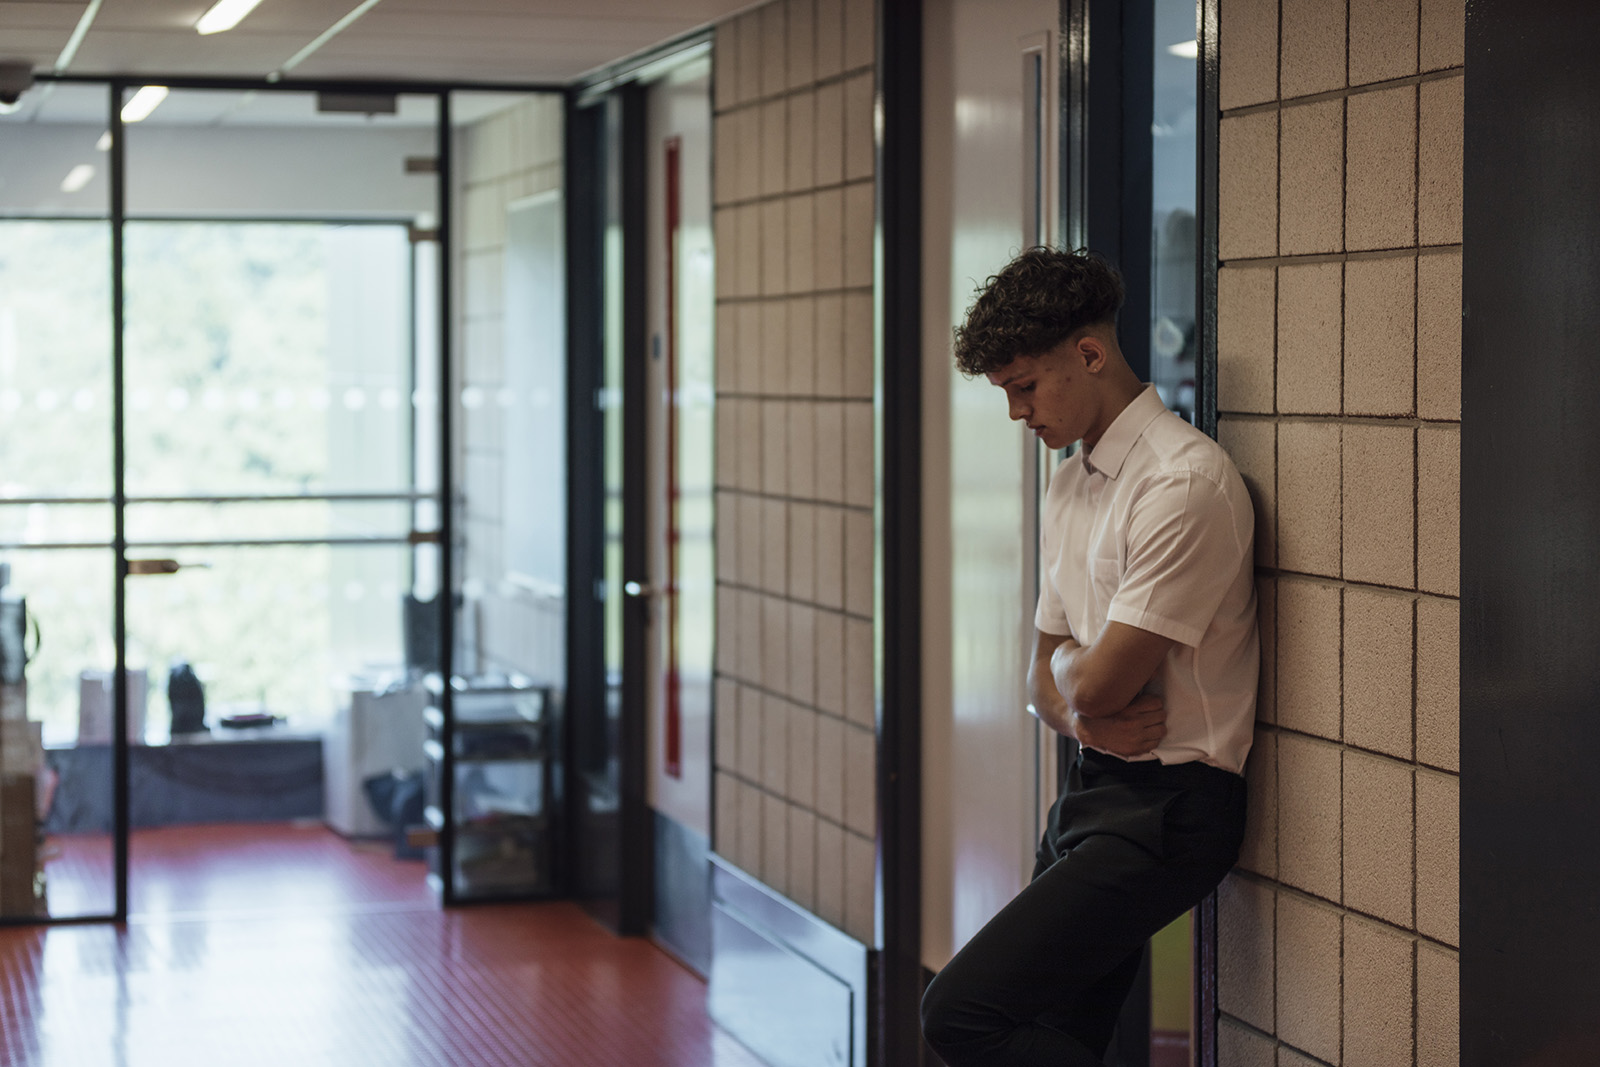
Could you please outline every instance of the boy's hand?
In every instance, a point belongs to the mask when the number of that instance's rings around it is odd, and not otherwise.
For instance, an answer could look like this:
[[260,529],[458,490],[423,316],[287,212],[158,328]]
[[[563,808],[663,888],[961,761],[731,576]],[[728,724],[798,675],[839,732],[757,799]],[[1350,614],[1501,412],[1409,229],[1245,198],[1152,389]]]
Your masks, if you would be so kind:
[[1074,713],[1071,722],[1073,732],[1081,744],[1126,759],[1144,755],[1153,750],[1166,733],[1166,712],[1160,697],[1141,693],[1122,710],[1105,716],[1092,718]]

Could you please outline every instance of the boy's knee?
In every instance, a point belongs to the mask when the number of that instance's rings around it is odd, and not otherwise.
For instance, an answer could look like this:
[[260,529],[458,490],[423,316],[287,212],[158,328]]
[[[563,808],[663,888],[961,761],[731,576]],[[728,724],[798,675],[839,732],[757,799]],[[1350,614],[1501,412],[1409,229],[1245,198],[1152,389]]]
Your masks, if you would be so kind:
[[922,1034],[929,1046],[940,1052],[964,1036],[969,1036],[961,1023],[960,995],[955,988],[957,984],[948,969],[936,976],[927,988],[921,1001],[920,1016]]

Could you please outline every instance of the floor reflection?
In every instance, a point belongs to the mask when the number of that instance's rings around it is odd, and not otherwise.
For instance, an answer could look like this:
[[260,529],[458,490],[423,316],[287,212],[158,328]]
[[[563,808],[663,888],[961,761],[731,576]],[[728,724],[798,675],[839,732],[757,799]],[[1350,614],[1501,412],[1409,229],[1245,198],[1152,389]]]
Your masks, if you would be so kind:
[[704,983],[645,940],[613,938],[569,902],[438,911],[421,885],[421,865],[394,861],[381,848],[354,848],[321,828],[233,826],[160,831],[166,839],[136,842],[131,895],[137,915],[124,927],[97,925],[0,929],[0,1064],[43,1067],[326,1064],[340,1067],[586,1065],[759,1067],[758,1061],[706,1019]]

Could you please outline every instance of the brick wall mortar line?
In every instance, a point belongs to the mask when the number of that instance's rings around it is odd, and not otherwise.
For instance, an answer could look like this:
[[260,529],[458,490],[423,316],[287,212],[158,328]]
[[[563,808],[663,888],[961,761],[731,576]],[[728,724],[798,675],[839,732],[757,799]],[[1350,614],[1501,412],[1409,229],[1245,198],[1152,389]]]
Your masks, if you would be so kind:
[[795,86],[788,87],[780,91],[759,96],[713,111],[714,118],[753,108],[797,95],[823,87],[846,81],[863,73],[875,73],[875,64],[870,63]]
[[1265,257],[1244,257],[1218,261],[1221,269],[1244,269],[1396,258],[1460,253],[1464,247],[1461,243],[1431,245],[1408,245],[1382,249]]
[[725,776],[735,780],[763,795],[778,800],[786,805],[806,812],[814,816],[818,821],[832,825],[849,835],[865,841],[871,841],[875,839],[855,831],[845,824],[824,814],[812,807],[795,801],[765,784],[742,775],[730,768],[720,766],[716,768]]
[[756,195],[717,202],[713,206],[714,211],[767,204],[777,201],[785,201],[809,195],[814,193],[848,189],[855,186],[868,185],[876,185],[876,174],[870,177],[849,179],[820,185],[807,186],[803,188]]
[[1329,908],[1340,913],[1341,919],[1348,916],[1372,923],[1402,937],[1456,954],[1460,952],[1460,947],[1439,940],[1415,929],[1399,925],[1390,921],[1275,879],[1269,878],[1243,867],[1234,867],[1230,876],[1258,886],[1271,889],[1280,896],[1291,896],[1306,902]]
[[1303,1057],[1310,1062],[1321,1067],[1334,1067],[1322,1060],[1280,1039],[1274,1034],[1262,1030],[1235,1015],[1225,1012],[1219,1012],[1219,1017],[1239,1029],[1253,1034],[1271,1043],[1275,1052],[1281,1049],[1287,1049]]
[[1219,112],[1222,119],[1242,117],[1265,112],[1309,105],[1353,96],[1464,76],[1464,66],[1455,66],[1425,73],[1315,93],[1229,109]]
[[717,590],[728,589],[782,601],[785,605],[807,607],[820,611],[839,615],[848,620],[875,622],[874,616],[856,613],[822,604],[820,602],[803,600],[769,590],[725,580],[717,580]]
[[1343,753],[1354,753],[1378,757],[1390,762],[1410,767],[1415,771],[1419,770],[1444,775],[1458,780],[1461,773],[1423,762],[1413,755],[1409,760],[1389,753],[1366,747],[1340,739],[1334,739],[1289,727],[1257,720],[1254,725],[1265,733],[1292,736],[1339,747]]
[[872,286],[860,286],[812,289],[774,294],[747,296],[737,296],[729,295],[716,297],[715,303],[719,307],[724,306],[743,305],[782,301],[793,301],[799,298],[818,296],[845,295],[857,294],[870,296],[874,291]]
[[715,396],[717,400],[763,401],[801,403],[799,402],[826,403],[839,403],[859,405],[869,405],[873,403],[872,398],[857,396],[841,396],[806,394],[728,392],[717,392]]
[[1233,420],[1262,422],[1271,421],[1279,423],[1319,423],[1346,426],[1372,425],[1409,427],[1415,429],[1461,427],[1461,419],[1426,419],[1411,415],[1386,416],[1382,415],[1348,415],[1307,412],[1303,413],[1272,413],[1220,410],[1217,415]]

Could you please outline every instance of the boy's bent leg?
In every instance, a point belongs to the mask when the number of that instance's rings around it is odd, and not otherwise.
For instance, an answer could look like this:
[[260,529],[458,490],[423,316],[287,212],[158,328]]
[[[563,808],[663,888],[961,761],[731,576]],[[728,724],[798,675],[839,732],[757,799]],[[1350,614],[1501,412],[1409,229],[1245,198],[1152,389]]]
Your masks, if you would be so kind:
[[1137,969],[1137,955],[1150,936],[1201,899],[1227,868],[1170,865],[1125,838],[1105,834],[1085,840],[1036,879],[977,933],[930,985],[922,1005],[924,1036],[950,1067],[1028,1065],[1099,1067],[1117,1013]]

